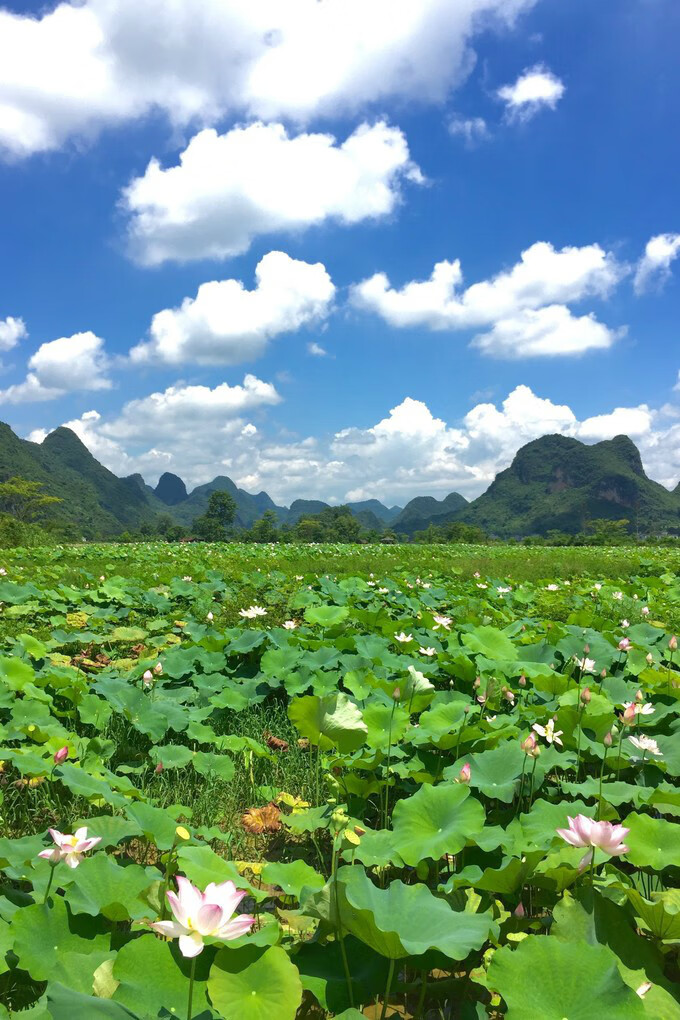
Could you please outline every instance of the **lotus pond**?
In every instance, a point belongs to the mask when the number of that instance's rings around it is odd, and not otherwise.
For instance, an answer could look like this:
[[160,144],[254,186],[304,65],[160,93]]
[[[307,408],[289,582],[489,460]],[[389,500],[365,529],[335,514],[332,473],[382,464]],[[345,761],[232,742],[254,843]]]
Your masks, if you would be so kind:
[[680,876],[680,653],[680,554],[668,548],[528,549],[514,547],[173,546],[65,546],[0,554],[0,1017],[63,1020],[178,1018],[240,1020],[362,1019],[667,1020],[679,1017]]

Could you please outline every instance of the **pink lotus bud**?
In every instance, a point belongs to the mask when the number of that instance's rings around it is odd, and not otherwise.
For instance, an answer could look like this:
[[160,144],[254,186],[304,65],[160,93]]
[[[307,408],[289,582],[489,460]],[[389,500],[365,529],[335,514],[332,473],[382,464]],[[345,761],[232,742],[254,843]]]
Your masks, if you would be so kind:
[[515,694],[510,690],[508,689],[504,691],[504,695],[505,699],[509,701],[513,705],[515,701]]
[[392,698],[396,701],[398,701],[401,697],[401,691],[399,687],[395,687],[392,693]]
[[607,674],[606,670],[604,667],[601,671],[600,675],[602,679],[606,678]]
[[531,732],[528,737],[520,744],[521,748],[525,753],[530,754],[536,747],[536,739]]
[[668,642],[668,646],[671,651],[677,650],[678,645],[677,638],[674,634]]
[[53,758],[55,765],[58,765],[65,761],[68,758],[69,754],[68,746],[64,746],[56,751]]
[[644,696],[641,690],[639,688],[635,696],[635,701],[639,703],[645,702],[644,701]]
[[653,653],[649,652],[646,657],[646,662],[650,665],[654,662],[654,658]]
[[603,741],[604,745],[608,748],[612,746],[613,740],[612,734],[613,733],[609,732],[604,736]]
[[158,676],[162,674],[163,672],[163,668],[161,663],[157,662],[153,669],[153,673]]
[[584,705],[588,704],[591,700],[591,693],[589,687],[586,686],[581,692],[580,699]]
[[471,774],[471,769],[469,764],[465,763],[462,767],[456,780],[460,783],[469,783]]
[[526,625],[522,624],[521,627],[521,631],[524,632],[526,631]]
[[163,766],[162,762],[159,761],[157,765],[156,764],[155,772],[156,774],[160,774],[163,770]]
[[144,673],[142,678],[143,680],[144,686],[151,686],[154,680],[154,677],[151,670],[147,669]]
[[519,678],[518,682],[520,687],[524,688],[525,687],[527,682],[526,679],[525,675],[522,674]]
[[586,643],[584,646],[584,654],[587,655],[588,655],[590,651],[590,647],[589,644]]
[[513,915],[518,918],[523,918],[526,912],[521,901],[520,901],[517,906],[513,912]]
[[619,651],[628,651],[631,645],[629,638],[624,637],[619,641],[618,646]]
[[633,703],[625,709],[622,718],[624,725],[631,725],[635,721],[636,717],[636,712]]

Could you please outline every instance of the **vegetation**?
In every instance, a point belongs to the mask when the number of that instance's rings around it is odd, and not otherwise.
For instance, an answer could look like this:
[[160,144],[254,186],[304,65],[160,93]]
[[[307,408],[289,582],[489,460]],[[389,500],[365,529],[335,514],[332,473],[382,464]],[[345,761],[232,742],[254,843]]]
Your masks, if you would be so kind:
[[[678,1015],[679,743],[680,673],[675,635],[680,628],[679,551],[660,547],[539,548],[501,545],[271,545],[262,544],[86,545],[5,551],[0,570],[0,691],[2,835],[0,842],[0,1014],[54,1020],[184,1017],[231,1020],[383,1017],[530,1018],[668,1018]],[[188,882],[206,895],[207,909],[198,917]],[[240,896],[209,884],[233,882]]]

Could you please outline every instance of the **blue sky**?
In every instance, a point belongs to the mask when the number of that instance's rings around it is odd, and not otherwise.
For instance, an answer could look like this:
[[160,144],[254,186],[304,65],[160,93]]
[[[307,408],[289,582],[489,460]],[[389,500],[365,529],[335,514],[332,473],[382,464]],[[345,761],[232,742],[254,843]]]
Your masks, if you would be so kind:
[[[163,470],[177,471],[191,486],[225,473],[249,490],[265,489],[281,502],[305,495],[337,501],[373,496],[400,504],[418,493],[478,495],[525,441],[556,430],[592,442],[626,431],[639,445],[649,474],[670,487],[680,479],[679,315],[678,124],[680,7],[672,0],[473,0],[326,0],[321,4],[283,0],[184,0],[175,4],[87,1],[76,6],[17,3],[0,7],[0,349],[0,417],[34,440],[63,422],[76,430],[97,457],[120,475],[140,470],[152,484]],[[419,287],[442,262],[435,286]]]

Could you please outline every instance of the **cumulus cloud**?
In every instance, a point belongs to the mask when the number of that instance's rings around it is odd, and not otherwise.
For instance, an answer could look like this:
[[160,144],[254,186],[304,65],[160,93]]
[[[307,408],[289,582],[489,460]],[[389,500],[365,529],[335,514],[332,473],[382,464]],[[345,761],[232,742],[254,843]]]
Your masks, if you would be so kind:
[[654,236],[647,243],[644,254],[638,262],[634,282],[634,286],[636,293],[640,294],[654,286],[661,287],[671,274],[670,264],[680,255],[680,234],[667,233]]
[[318,115],[334,115],[397,98],[439,103],[469,73],[475,58],[470,45],[475,34],[493,25],[510,25],[537,0],[326,0],[260,0],[256,2],[211,0],[72,0],[38,16],[0,10],[0,145],[17,157],[57,147],[70,137],[86,135],[159,109],[175,124],[215,124],[227,114],[302,120]]
[[522,253],[520,261],[509,270],[462,289],[463,277],[460,260],[437,263],[429,280],[409,282],[400,289],[394,289],[385,273],[378,273],[352,288],[352,301],[358,307],[376,313],[393,326],[402,327],[425,326],[433,330],[458,331],[490,326],[490,332],[479,334],[473,342],[485,353],[500,357],[520,357],[577,354],[589,349],[610,346],[618,335],[591,316],[574,317],[565,305],[591,297],[606,297],[627,270],[597,244],[555,250],[550,243],[537,242]]
[[103,340],[89,331],[43,343],[28,361],[28,372],[25,380],[0,392],[0,402],[17,403],[52,400],[71,392],[104,390],[111,387],[111,382],[107,375],[108,359],[105,353]]
[[407,396],[371,427],[347,427],[330,436],[272,437],[266,425],[254,426],[252,416],[280,399],[273,386],[247,375],[241,387],[178,387],[128,403],[119,415],[106,419],[94,411],[67,423],[106,465],[121,475],[139,471],[152,483],[165,469],[178,473],[190,486],[206,482],[218,474],[228,474],[238,485],[253,493],[265,489],[278,503],[287,504],[299,497],[323,499],[334,503],[376,497],[389,504],[405,502],[417,495],[429,494],[440,497],[455,489],[472,499],[486,489],[497,473],[509,465],[519,447],[545,434],[558,433],[592,443],[624,433],[636,440],[649,474],[670,487],[680,478],[680,426],[669,409],[654,410],[645,405],[618,408],[580,421],[570,407],[535,394],[527,385],[516,386],[499,405],[487,400],[476,404],[461,420],[449,423],[433,414],[425,402]]
[[163,169],[157,159],[152,159],[143,176],[134,179],[123,193],[122,206],[131,217],[129,232],[131,254],[145,265],[156,265],[168,259],[180,261],[208,257],[221,258],[245,252],[257,235],[294,231],[331,220],[347,224],[391,214],[399,200],[402,180],[423,181],[420,171],[410,159],[406,138],[400,130],[380,121],[372,125],[362,124],[340,145],[332,135],[307,133],[290,136],[283,125],[258,123],[235,128],[222,135],[208,128],[195,135],[180,155],[178,165]]
[[497,96],[505,103],[507,118],[525,121],[530,119],[542,109],[547,108],[554,110],[565,91],[565,87],[561,80],[543,65],[539,64],[523,72],[514,83],[503,86],[497,92]]
[[23,319],[10,316],[0,321],[0,351],[7,351],[15,347],[20,340],[27,337],[28,333]]
[[256,287],[247,291],[241,281],[233,279],[204,283],[199,287],[195,298],[185,298],[180,307],[159,312],[152,319],[149,341],[142,342],[130,351],[132,362],[160,362],[173,365],[189,361],[200,364],[232,365],[261,356],[272,338],[282,333],[293,331],[324,318],[328,313],[336,289],[322,263],[311,264],[290,258],[286,253],[274,251],[264,256],[255,269]]
[[324,357],[328,356],[328,351],[315,341],[311,341],[313,342],[308,343],[307,348],[309,354],[318,357]]

